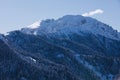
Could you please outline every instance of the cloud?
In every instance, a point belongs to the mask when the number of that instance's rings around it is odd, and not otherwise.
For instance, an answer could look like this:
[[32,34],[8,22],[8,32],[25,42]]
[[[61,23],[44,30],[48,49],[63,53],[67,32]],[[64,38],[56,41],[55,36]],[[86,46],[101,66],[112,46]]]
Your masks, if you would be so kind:
[[87,13],[82,14],[82,16],[92,16],[98,14],[102,14],[104,11],[100,9],[96,9],[95,11],[91,11]]

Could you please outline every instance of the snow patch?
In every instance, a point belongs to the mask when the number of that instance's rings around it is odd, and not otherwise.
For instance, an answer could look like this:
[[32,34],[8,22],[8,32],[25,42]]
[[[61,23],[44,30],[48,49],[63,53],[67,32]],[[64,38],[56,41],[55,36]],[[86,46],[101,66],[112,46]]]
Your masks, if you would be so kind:
[[40,20],[36,22],[26,27],[33,29],[38,28],[40,25],[41,21]]
[[34,31],[33,34],[36,35],[37,35],[37,31]]
[[35,63],[36,63],[36,59],[35,59],[31,57],[25,57],[28,59],[34,62]]
[[7,32],[4,34],[5,36],[9,35],[9,32]]

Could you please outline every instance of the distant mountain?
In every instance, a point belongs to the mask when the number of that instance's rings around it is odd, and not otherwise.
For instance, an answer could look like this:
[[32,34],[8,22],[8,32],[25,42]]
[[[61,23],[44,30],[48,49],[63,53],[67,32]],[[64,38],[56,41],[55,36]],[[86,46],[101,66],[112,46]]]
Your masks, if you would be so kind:
[[[0,60],[0,64],[8,66],[9,67],[4,67],[0,66],[0,72],[1,72],[0,76],[5,76],[1,79],[20,80],[72,80],[113,80],[117,78],[117,77],[120,73],[120,33],[118,32],[108,25],[89,17],[85,17],[78,15],[77,16],[71,15],[66,15],[68,16],[63,16],[63,17],[56,20],[52,19],[42,20],[44,21],[37,22],[27,27],[20,30],[14,31],[9,32],[7,35],[1,35],[0,40],[2,41],[0,47],[0,55],[4,55],[8,52],[10,56],[9,57],[5,56]],[[6,70],[11,70],[9,66],[13,68],[14,72],[6,72]],[[13,62],[6,63],[3,61],[10,61],[6,58],[8,58]],[[1,48],[4,43],[5,48]],[[20,64],[13,64],[15,63],[19,63],[20,61]],[[18,68],[20,69],[15,69]],[[9,76],[6,75],[8,74]]]

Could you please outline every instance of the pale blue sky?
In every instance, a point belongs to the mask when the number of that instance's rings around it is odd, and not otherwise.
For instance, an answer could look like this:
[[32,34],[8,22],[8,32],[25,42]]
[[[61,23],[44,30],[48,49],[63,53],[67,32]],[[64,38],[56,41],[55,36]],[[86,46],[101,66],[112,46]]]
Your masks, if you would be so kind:
[[48,18],[55,18],[55,19],[63,16],[66,15],[70,14],[75,15],[80,15],[87,12],[93,11],[97,9],[100,9],[104,11],[104,13],[102,14],[98,14],[91,16],[99,20],[112,26],[113,26],[114,29],[116,29],[120,31],[120,0],[0,0],[0,33],[3,33],[17,29],[20,29],[21,27],[25,27],[39,20],[40,20]]

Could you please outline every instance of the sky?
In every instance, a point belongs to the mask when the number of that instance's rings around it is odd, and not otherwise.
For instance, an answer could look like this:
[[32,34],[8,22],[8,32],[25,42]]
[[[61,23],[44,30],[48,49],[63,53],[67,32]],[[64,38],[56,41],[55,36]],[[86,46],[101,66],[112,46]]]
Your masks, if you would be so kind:
[[21,28],[26,27],[37,21],[46,19],[50,19],[52,18],[56,19],[65,15],[80,15],[92,17],[111,26],[115,29],[119,31],[120,31],[120,0],[0,0],[0,33],[5,33],[10,31],[17,30]]

